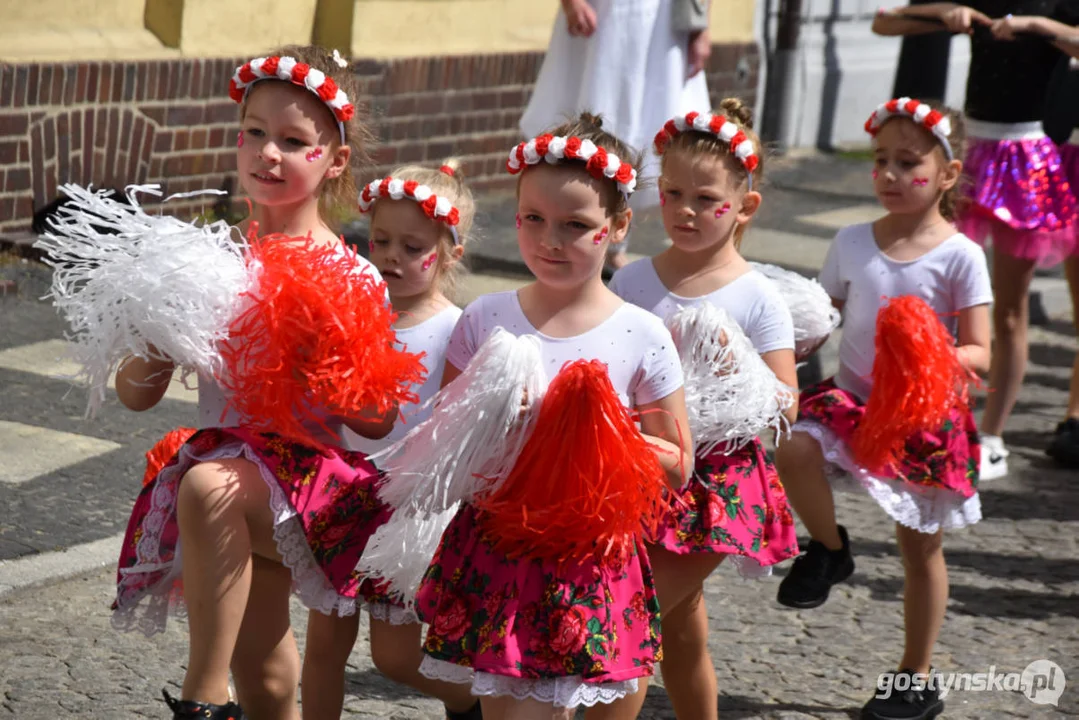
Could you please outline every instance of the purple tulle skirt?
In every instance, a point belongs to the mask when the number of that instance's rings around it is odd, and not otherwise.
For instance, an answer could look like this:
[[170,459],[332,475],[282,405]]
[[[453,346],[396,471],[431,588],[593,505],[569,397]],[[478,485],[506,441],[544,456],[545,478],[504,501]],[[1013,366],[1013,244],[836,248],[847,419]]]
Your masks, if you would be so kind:
[[995,248],[1010,256],[1033,261],[1042,267],[1054,266],[1076,251],[1075,213],[1076,199],[1056,145],[1038,132],[1019,139],[985,139],[972,133],[965,163],[966,182],[962,191],[964,199],[957,225],[967,236],[984,245],[991,241]]

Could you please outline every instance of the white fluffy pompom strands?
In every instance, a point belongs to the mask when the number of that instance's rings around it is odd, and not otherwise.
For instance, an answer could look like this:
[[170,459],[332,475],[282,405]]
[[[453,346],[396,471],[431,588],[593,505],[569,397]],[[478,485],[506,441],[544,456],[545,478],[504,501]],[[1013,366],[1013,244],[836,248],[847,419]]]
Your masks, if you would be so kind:
[[371,457],[388,477],[378,493],[383,500],[401,512],[426,516],[446,511],[459,502],[467,502],[479,494],[493,490],[511,471],[533,427],[546,383],[537,339],[530,336],[516,337],[502,329],[496,329],[480,347],[460,376],[430,400],[434,405],[432,415],[395,444]]
[[819,282],[796,273],[771,264],[751,263],[753,267],[771,280],[779,291],[791,313],[795,331],[795,354],[798,362],[805,360],[820,348],[828,339],[831,334],[841,324],[841,314],[833,305],[831,299]]
[[241,246],[234,241],[228,223],[193,224],[165,215],[149,215],[136,203],[136,194],[162,195],[157,185],[127,187],[127,203],[110,198],[107,193],[69,184],[60,188],[71,201],[61,206],[47,233],[34,245],[46,254],[45,261],[54,268],[50,297],[70,326],[69,345],[89,388],[87,415],[92,416],[105,400],[107,383],[120,361],[129,354],[172,360],[179,365],[212,375],[223,368],[217,344],[227,336],[227,329],[249,280]]
[[691,432],[700,450],[706,454],[717,448],[724,452],[730,452],[745,446],[767,428],[774,428],[780,435],[790,428],[784,413],[795,403],[794,391],[779,380],[762,359],[736,322],[723,309],[704,303],[680,310],[667,321],[680,356],[685,376],[685,394]]
[[386,582],[390,596],[401,600],[409,609],[415,605],[415,598],[424,576],[438,548],[442,535],[457,512],[458,505],[453,505],[447,510],[432,514],[426,517],[397,512],[370,537],[356,570],[372,578]]

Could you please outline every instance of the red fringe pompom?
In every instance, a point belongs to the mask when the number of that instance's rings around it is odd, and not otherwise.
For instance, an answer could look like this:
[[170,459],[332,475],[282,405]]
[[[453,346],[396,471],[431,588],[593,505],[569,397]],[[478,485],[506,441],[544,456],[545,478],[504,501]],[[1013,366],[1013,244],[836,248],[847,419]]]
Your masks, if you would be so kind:
[[852,439],[853,454],[859,464],[874,472],[884,472],[894,469],[908,439],[917,432],[938,430],[954,407],[965,407],[969,399],[968,386],[971,376],[958,360],[954,338],[943,325],[932,308],[922,299],[910,295],[891,298],[878,314],[875,341],[876,353],[872,372],[873,388],[866,406],[866,412]]
[[195,433],[195,429],[182,427],[170,431],[157,442],[146,454],[146,468],[143,479],[143,487],[151,483],[161,471],[173,458],[179,450]]
[[385,298],[385,285],[362,271],[357,255],[338,246],[320,246],[307,239],[269,236],[251,241],[248,260],[256,279],[253,288],[244,295],[245,310],[230,325],[230,340],[221,348],[228,370],[219,381],[230,395],[230,402],[254,429],[272,432],[319,447],[323,445],[307,428],[314,425],[337,437],[319,410],[350,418],[364,409],[375,409],[383,415],[401,404],[418,400],[410,386],[423,381],[426,373],[418,355],[395,349],[394,315]]
[[591,554],[624,563],[633,549],[635,535],[652,532],[664,518],[667,509],[665,473],[652,446],[643,438],[612,386],[605,367],[601,362],[579,360],[566,365],[550,384],[539,411],[537,422],[512,472],[495,492],[475,504],[488,515],[485,521],[485,534],[507,555],[578,562]]

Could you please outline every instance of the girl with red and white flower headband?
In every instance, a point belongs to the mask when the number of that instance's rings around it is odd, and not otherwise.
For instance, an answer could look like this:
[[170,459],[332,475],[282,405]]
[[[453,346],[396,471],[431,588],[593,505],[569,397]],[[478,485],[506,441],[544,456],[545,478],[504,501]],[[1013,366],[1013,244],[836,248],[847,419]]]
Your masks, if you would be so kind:
[[[806,610],[824,604],[833,585],[847,579],[854,569],[850,538],[836,519],[833,489],[866,492],[893,521],[904,568],[904,647],[898,669],[913,678],[929,672],[933,649],[944,619],[948,595],[947,569],[942,547],[944,530],[966,527],[981,519],[978,493],[979,441],[966,390],[972,372],[986,373],[990,359],[990,304],[993,298],[984,252],[953,225],[954,198],[962,171],[963,133],[960,116],[907,97],[881,104],[865,124],[874,146],[873,187],[887,215],[875,222],[840,229],[829,250],[818,279],[844,317],[837,375],[801,392],[798,417],[790,438],[777,446],[776,463],[789,500],[811,536],[807,551],[797,558],[778,589],[778,603]],[[936,717],[944,706],[935,689],[924,686],[868,701],[860,716],[868,720]]]
[[[774,284],[739,254],[742,236],[761,204],[762,144],[752,129],[750,110],[737,99],[724,99],[719,112],[694,112],[670,119],[655,137],[654,147],[662,162],[659,188],[662,216],[672,246],[654,258],[639,260],[616,272],[609,286],[616,294],[669,322],[684,308],[706,305],[725,310],[784,388],[780,389],[788,421],[795,419],[790,388],[797,388],[794,327],[790,310]],[[737,559],[744,575],[754,568],[768,567],[798,554],[795,530],[782,487],[758,437],[731,445],[699,445],[692,479],[679,493],[681,501],[648,550],[654,568],[662,615],[664,684],[678,718],[716,718],[716,678],[707,647],[708,623],[702,583],[728,555]],[[646,694],[642,690],[635,699],[626,699],[626,718],[632,702],[639,708]]]
[[[518,239],[522,257],[536,280],[517,291],[485,295],[467,306],[450,339],[442,385],[449,391],[492,342],[510,336],[535,341],[536,364],[552,383],[547,395],[527,400],[539,404],[538,434],[559,378],[584,366],[604,373],[612,415],[624,419],[655,485],[682,486],[691,458],[681,367],[670,334],[656,317],[622,300],[604,286],[601,274],[608,245],[623,241],[633,216],[626,200],[637,187],[636,153],[602,128],[600,118],[586,114],[512,149],[506,166],[518,179]],[[430,624],[421,671],[430,677],[463,684],[480,697],[486,720],[570,718],[575,707],[609,703],[637,689],[639,679],[651,676],[659,653],[659,608],[640,529],[618,537],[617,553],[603,543],[582,555],[562,555],[558,560],[530,548],[518,553],[505,550],[493,528],[501,512],[491,499],[479,497],[461,506],[446,531],[417,596],[417,613]],[[527,467],[515,466],[557,496],[560,485],[590,486],[620,478],[569,474],[621,449],[593,439],[611,437],[607,426],[575,426],[561,415],[551,428],[560,446]],[[580,508],[570,508],[561,521],[588,524]],[[568,470],[551,471],[566,455],[583,459]],[[534,514],[522,520],[543,536]],[[640,431],[632,424],[627,409],[640,421]],[[575,405],[569,414],[588,411]]]
[[[263,718],[300,718],[297,703],[300,662],[289,619],[289,591],[294,589],[308,607],[341,615],[354,614],[363,603],[363,578],[354,571],[360,552],[382,516],[374,491],[380,474],[362,452],[345,450],[340,439],[345,427],[364,437],[379,438],[391,431],[396,413],[381,414],[370,408],[311,408],[313,419],[302,427],[323,446],[249,428],[253,419],[240,415],[215,377],[199,377],[200,428],[144,488],[133,511],[120,557],[115,623],[152,632],[163,630],[166,612],[172,604],[186,605],[190,640],[186,675],[177,700],[165,694],[174,718]],[[237,168],[241,184],[253,202],[253,214],[243,232],[276,237],[258,241],[262,247],[304,248],[316,262],[340,263],[341,272],[365,284],[375,304],[383,293],[377,269],[346,246],[329,225],[330,212],[345,199],[350,206],[357,201],[350,164],[365,153],[369,132],[356,116],[357,89],[339,57],[316,47],[289,47],[241,65],[230,83],[229,94],[240,106],[241,129],[237,141]],[[152,408],[164,395],[176,365],[157,359],[129,358],[117,374],[116,391],[123,404],[136,411]],[[230,668],[236,687],[240,706],[229,699]],[[145,600],[143,617],[133,617]]]
[[[394,325],[399,343],[410,353],[421,353],[427,379],[415,387],[417,401],[400,406],[398,419],[388,436],[375,441],[345,430],[347,447],[372,455],[397,441],[431,414],[427,402],[440,388],[448,342],[462,311],[449,299],[475,216],[475,203],[458,170],[457,161],[450,160],[439,169],[408,165],[365,185],[359,195],[360,210],[370,215],[370,259],[386,282],[397,319]],[[377,669],[390,679],[442,700],[449,720],[480,718],[479,704],[466,687],[427,678],[418,672],[422,656],[422,626],[415,612],[385,592],[385,584],[372,576],[365,585],[364,594],[370,618],[370,655]],[[312,720],[339,718],[343,707],[346,664],[357,638],[360,616],[310,611],[302,678],[303,716]],[[428,565],[431,554],[415,561]]]

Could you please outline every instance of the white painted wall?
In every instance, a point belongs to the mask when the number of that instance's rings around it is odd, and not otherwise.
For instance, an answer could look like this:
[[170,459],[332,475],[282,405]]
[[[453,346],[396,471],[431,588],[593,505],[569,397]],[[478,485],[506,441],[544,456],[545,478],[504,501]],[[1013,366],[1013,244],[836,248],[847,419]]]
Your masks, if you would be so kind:
[[[879,7],[895,7],[896,0],[803,0],[803,23],[800,36],[795,80],[788,104],[794,116],[786,142],[791,148],[867,146],[864,122],[875,107],[890,98],[900,47],[900,39],[879,37],[871,32],[870,25]],[[970,49],[966,38],[954,38],[952,42],[946,98],[949,105],[962,108]],[[779,4],[778,0],[757,0],[757,35],[763,53],[774,45],[775,17]],[[766,75],[769,69],[764,67],[760,96],[763,102]],[[764,37],[768,12],[774,15],[766,25],[771,37]]]

